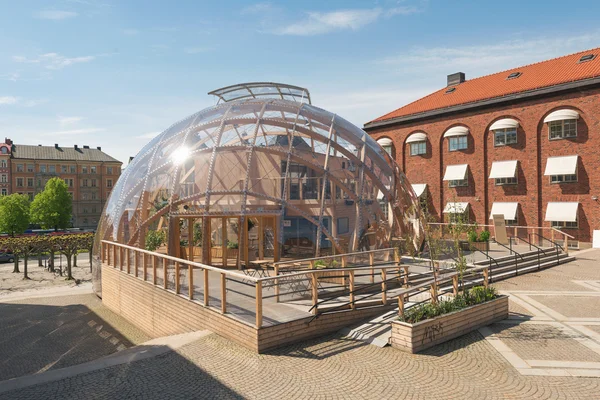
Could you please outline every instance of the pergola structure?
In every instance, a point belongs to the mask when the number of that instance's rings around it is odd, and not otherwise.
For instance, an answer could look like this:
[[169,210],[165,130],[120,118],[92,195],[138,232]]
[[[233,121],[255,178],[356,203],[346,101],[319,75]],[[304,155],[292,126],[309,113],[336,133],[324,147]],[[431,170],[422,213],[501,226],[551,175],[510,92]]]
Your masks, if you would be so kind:
[[126,168],[113,190],[100,224],[98,240],[108,240],[143,248],[149,230],[167,231],[168,242],[164,251],[171,255],[213,265],[241,267],[253,259],[270,257],[277,262],[281,257],[298,258],[389,247],[393,238],[404,238],[418,247],[420,230],[418,200],[400,169],[385,151],[364,131],[340,117],[312,105],[308,90],[290,85],[271,83],[245,83],[209,92],[219,98],[218,104],[201,111],[173,125],[148,143]]

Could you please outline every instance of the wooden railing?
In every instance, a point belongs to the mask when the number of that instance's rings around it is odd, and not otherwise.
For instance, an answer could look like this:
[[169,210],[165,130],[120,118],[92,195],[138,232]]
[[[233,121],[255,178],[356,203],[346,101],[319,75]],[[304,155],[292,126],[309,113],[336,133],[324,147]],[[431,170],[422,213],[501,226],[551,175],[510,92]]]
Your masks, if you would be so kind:
[[[389,305],[393,298],[399,296],[398,304],[403,306],[399,312],[403,313],[404,299],[416,290],[428,286],[431,291],[432,301],[436,301],[439,286],[451,282],[458,291],[458,272],[443,273],[437,279],[433,279],[433,272],[424,274],[410,274],[409,265],[401,264],[398,252],[394,248],[300,260],[300,264],[308,263],[309,267],[283,275],[279,274],[283,262],[275,263],[275,276],[255,277],[231,270],[227,270],[118,243],[104,240],[101,244],[101,259],[104,265],[112,267],[161,289],[170,291],[176,295],[182,296],[203,306],[212,308],[210,294],[215,289],[220,291],[220,307],[214,309],[223,314],[227,314],[227,291],[236,285],[235,290],[249,285],[254,288],[254,304],[248,299],[248,308],[255,312],[255,328],[261,328],[263,323],[264,301],[280,302],[281,297],[286,294],[280,291],[290,279],[299,280],[308,290],[312,313],[316,315],[322,311],[323,298],[320,296],[331,295],[325,300],[331,303],[348,301],[348,308],[352,310],[364,305]],[[360,255],[368,257],[371,262],[356,267],[349,263],[340,268],[319,269],[314,267],[317,261],[338,258],[349,258]],[[348,279],[343,282],[343,291],[329,292],[319,286],[330,281],[334,274],[340,274]],[[369,289],[369,298],[376,298],[368,302],[357,298],[356,293],[363,288]],[[378,265],[374,262],[378,252],[384,259],[386,251],[392,259],[384,265]],[[217,289],[211,287],[209,272],[221,274]],[[470,268],[469,273],[480,270],[484,271],[484,284],[488,284],[488,267]],[[201,270],[204,278],[200,286],[194,279],[194,270]],[[181,271],[187,271],[187,291],[182,290]],[[264,296],[262,292],[265,287],[274,288],[274,296]],[[196,298],[196,288],[202,289],[203,294],[202,298]],[[174,270],[173,282],[169,281],[169,270]],[[396,294],[397,288],[404,288],[400,295]],[[359,279],[368,276],[372,277],[365,282]],[[374,276],[381,280],[374,283]]]

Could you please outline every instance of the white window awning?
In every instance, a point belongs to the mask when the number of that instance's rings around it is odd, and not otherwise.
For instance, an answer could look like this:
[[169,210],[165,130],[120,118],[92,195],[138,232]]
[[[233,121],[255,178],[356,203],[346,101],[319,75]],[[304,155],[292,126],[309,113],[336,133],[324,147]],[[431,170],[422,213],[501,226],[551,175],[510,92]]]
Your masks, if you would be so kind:
[[550,157],[547,160],[544,176],[566,175],[571,175],[576,174],[578,158],[578,155],[572,156]]
[[579,118],[579,114],[577,111],[569,109],[561,109],[555,111],[551,113],[544,119],[544,123],[548,123],[549,122],[562,120],[577,119]]
[[381,138],[377,140],[377,142],[380,146],[384,147],[385,146],[389,146],[393,145],[393,143],[392,139],[388,138]]
[[492,163],[489,179],[506,178],[514,178],[516,175],[517,164],[518,160],[510,160],[508,161],[496,161]]
[[469,130],[467,127],[461,126],[456,126],[449,129],[444,133],[444,137],[464,136],[469,134]]
[[516,120],[511,118],[504,118],[506,119],[501,119],[495,122],[491,125],[490,130],[506,129],[513,128],[517,128],[519,125],[519,121]]
[[445,181],[458,180],[464,180],[467,176],[468,164],[464,164],[460,165],[450,165],[446,167],[446,169],[443,180]]
[[575,202],[549,202],[547,206],[545,217],[545,221],[575,222],[577,221],[577,216],[579,203]]
[[427,184],[413,184],[411,185],[417,197],[420,197],[426,192]]
[[449,213],[453,214],[458,213],[465,213],[469,206],[469,202],[448,202],[445,207],[443,213]]
[[412,134],[407,138],[406,143],[420,142],[428,140],[427,139],[427,134],[423,132],[416,132]]
[[489,219],[493,219],[493,215],[497,215],[499,214],[504,215],[504,220],[516,220],[518,206],[518,202],[494,202],[491,211]]

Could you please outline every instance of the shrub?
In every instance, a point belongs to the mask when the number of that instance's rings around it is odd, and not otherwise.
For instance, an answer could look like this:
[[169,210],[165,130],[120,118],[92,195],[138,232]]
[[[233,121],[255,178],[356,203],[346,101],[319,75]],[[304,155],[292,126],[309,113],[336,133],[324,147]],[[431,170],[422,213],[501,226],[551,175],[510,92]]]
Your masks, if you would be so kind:
[[468,238],[469,242],[477,242],[478,238],[477,232],[474,230],[470,230],[468,233]]
[[485,242],[489,241],[490,236],[490,232],[486,230],[485,230],[481,232],[479,236],[479,241],[481,242]]
[[236,242],[228,242],[227,244],[227,248],[230,249],[238,249],[238,243]]
[[145,249],[150,251],[154,251],[160,247],[166,240],[166,233],[163,231],[151,231],[153,230],[147,232],[145,240]]
[[453,300],[441,301],[436,304],[428,303],[413,307],[405,311],[404,317],[399,320],[413,324],[424,320],[429,319],[474,305],[486,302],[494,299],[498,296],[495,288],[491,287],[486,288],[482,286],[478,286],[472,288],[457,296]]

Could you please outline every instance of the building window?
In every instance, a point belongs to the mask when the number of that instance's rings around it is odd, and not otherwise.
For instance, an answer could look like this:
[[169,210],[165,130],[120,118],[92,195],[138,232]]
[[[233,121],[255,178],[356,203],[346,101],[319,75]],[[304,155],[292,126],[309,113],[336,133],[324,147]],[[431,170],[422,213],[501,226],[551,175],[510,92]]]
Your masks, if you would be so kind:
[[107,182],[107,186],[108,188],[112,188],[113,184],[113,180],[112,179],[108,179]]
[[8,149],[7,148],[3,146],[1,149],[1,153],[3,154],[7,154],[8,153]]
[[91,198],[92,200],[96,200],[97,199],[97,195],[96,192],[92,192],[91,194]]
[[505,219],[505,225],[508,226],[518,226],[518,220],[514,219],[515,220],[511,220]]
[[340,234],[345,234],[349,232],[349,218],[347,217],[337,218],[337,233]]
[[578,228],[578,221],[552,221],[551,224],[552,227],[559,228]]
[[29,192],[27,193],[29,200],[29,201],[33,201],[34,199],[34,194],[33,192]]
[[553,183],[572,183],[577,182],[577,174],[569,174],[565,175],[552,175],[550,178],[550,182]]
[[56,171],[56,166],[54,165],[50,165],[48,167],[49,169],[49,173],[55,173]]
[[88,213],[88,209],[84,207],[83,209],[83,213],[86,214]]
[[4,173],[1,177],[1,182],[3,183],[7,183],[7,175],[5,174]]
[[23,187],[24,185],[24,179],[22,178],[17,178],[16,183],[17,181],[17,187]]
[[27,172],[29,173],[33,173],[34,171],[34,165],[32,164],[27,164]]
[[96,166],[90,166],[90,173],[92,174],[96,174]]
[[83,224],[86,225],[88,224],[88,219],[86,218],[83,219]]
[[76,167],[75,165],[71,165],[70,168],[70,172],[71,174],[75,174],[76,172]]
[[568,120],[564,120],[552,121],[548,123],[549,131],[549,136],[550,140],[568,138],[577,136],[577,119],[570,119]]
[[91,181],[91,185],[92,187],[96,187],[97,185],[97,181],[96,179],[92,179]]
[[34,178],[27,178],[27,187],[31,187],[30,188],[34,186]]
[[46,165],[40,165],[40,172],[42,173],[46,173]]
[[420,155],[426,154],[427,150],[427,142],[425,141],[421,141],[423,142],[418,142],[410,143],[410,148],[411,156]]
[[496,178],[495,181],[495,185],[499,186],[504,185],[514,185],[518,183],[517,181],[517,177],[510,177],[506,178]]
[[507,128],[505,129],[499,129],[494,131],[494,142],[495,146],[502,146],[512,144],[517,144],[517,132],[516,128]]
[[458,212],[456,213],[447,213],[447,221],[450,223],[467,223],[468,219],[466,211],[463,213]]
[[1,166],[2,168],[6,168],[7,166],[7,162],[6,160],[2,160],[1,162]]
[[467,137],[466,135],[464,136],[458,136],[450,137],[449,140],[449,151],[453,151],[464,150],[468,147]]
[[88,185],[88,179],[83,179],[82,181],[82,185],[83,187],[87,187]]
[[[107,167],[107,173],[108,175],[112,175],[113,173],[113,168],[111,167]],[[390,154],[392,153],[387,153]]]
[[24,172],[24,169],[23,164],[17,164],[17,172]]
[[61,173],[67,173],[68,171],[68,166],[64,165],[62,165],[61,168]]
[[83,174],[87,174],[87,170],[88,172],[87,166],[82,166],[82,172]]
[[468,186],[468,181],[467,179],[464,179],[460,180],[450,180],[449,183],[449,187],[463,187]]
[[93,214],[96,213],[96,207],[92,207],[91,211]]
[[2,188],[1,190],[1,194],[2,196],[6,196],[7,194],[7,190],[6,188]]

